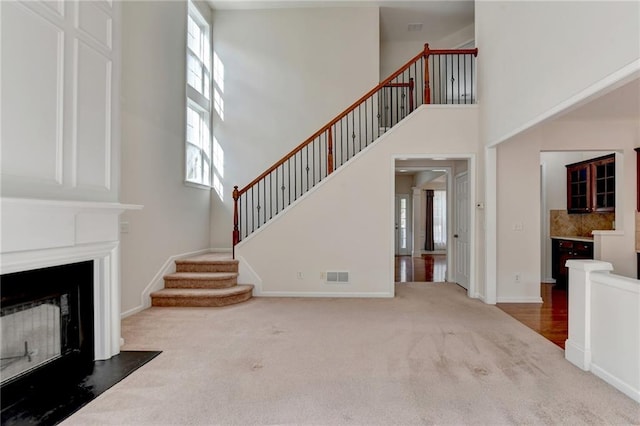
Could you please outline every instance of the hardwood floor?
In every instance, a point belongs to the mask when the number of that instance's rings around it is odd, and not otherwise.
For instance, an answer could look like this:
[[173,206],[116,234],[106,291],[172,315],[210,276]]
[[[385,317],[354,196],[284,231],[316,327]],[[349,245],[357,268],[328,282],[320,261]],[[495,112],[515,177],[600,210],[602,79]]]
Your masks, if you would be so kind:
[[[567,290],[554,284],[541,283],[541,296],[544,303],[498,303],[497,307],[554,343],[564,349],[568,333],[568,297]],[[395,282],[445,282],[447,268],[446,255],[424,255],[419,258],[408,256],[395,256]]]
[[446,277],[446,267],[447,269],[446,254],[428,255],[424,254],[422,257],[400,256],[395,256],[395,282],[444,282]]
[[523,303],[498,303],[497,307],[554,343],[564,349],[565,342],[568,334],[568,296],[566,288],[559,287],[554,284],[541,283],[541,296],[543,300],[543,304]]

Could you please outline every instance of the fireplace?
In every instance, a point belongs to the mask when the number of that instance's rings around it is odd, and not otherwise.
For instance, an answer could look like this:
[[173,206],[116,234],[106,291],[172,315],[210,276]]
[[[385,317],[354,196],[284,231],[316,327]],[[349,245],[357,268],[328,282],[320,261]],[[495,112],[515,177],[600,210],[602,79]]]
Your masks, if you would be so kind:
[[94,297],[93,285],[94,267],[93,260],[1,275],[0,280],[0,319],[1,331],[0,356],[0,384],[3,388],[26,378],[33,373],[45,374],[71,365],[92,364],[94,359]]
[[[124,210],[139,210],[142,206],[124,205],[119,203],[10,198],[0,198],[2,239],[0,247],[0,274],[2,278],[2,297],[4,298],[5,278],[17,273],[36,274],[42,269],[63,270],[69,265],[82,264],[87,284],[81,285],[80,297],[91,301],[92,311],[81,309],[89,319],[81,323],[81,336],[72,338],[79,341],[83,354],[92,354],[94,360],[106,360],[118,354],[122,343],[120,334],[119,231],[119,216]],[[43,314],[57,315],[57,308],[62,312],[69,307],[69,297],[43,303],[44,307],[36,308]],[[66,279],[43,280],[33,290],[40,295],[38,301],[46,298],[53,284],[65,287]],[[30,355],[29,343],[25,351],[23,340],[21,349],[13,348],[10,356]],[[12,305],[30,302],[20,294],[19,285],[14,295],[16,300]],[[15,309],[27,311],[35,307],[25,305]],[[49,358],[58,357],[54,352]]]

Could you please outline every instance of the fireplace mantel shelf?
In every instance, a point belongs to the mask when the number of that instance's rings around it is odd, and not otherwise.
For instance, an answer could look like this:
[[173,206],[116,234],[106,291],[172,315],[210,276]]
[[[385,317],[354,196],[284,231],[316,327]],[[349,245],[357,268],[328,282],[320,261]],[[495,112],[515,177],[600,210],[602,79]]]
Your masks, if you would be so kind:
[[131,204],[124,204],[112,202],[98,202],[86,201],[64,200],[41,199],[21,198],[13,198],[4,197],[0,199],[3,206],[5,203],[12,204],[21,204],[27,206],[53,207],[77,209],[82,210],[117,210],[121,211],[130,210],[139,210],[143,209],[143,205]]

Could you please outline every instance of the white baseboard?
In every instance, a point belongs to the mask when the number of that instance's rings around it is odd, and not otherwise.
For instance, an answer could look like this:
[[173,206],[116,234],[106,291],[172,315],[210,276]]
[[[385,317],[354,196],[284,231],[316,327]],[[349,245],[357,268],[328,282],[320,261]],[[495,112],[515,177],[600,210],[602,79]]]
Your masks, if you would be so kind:
[[[164,286],[164,281],[163,277],[168,274],[175,272],[175,260],[186,258],[212,252],[219,252],[215,249],[204,249],[202,250],[180,254],[172,256],[166,261],[141,293],[141,302],[138,306],[121,313],[121,319],[128,317],[150,307],[151,303],[150,294],[155,291],[162,289]],[[228,250],[222,251],[227,252]]]
[[581,346],[575,343],[568,338],[565,342],[565,359],[584,371],[589,371],[591,363],[591,352],[587,350]]
[[498,297],[497,299],[497,303],[543,303],[543,301],[541,297],[531,296],[533,297]]
[[317,298],[392,298],[394,297],[393,293],[381,292],[372,293],[338,292],[298,292],[266,291],[255,295],[258,297],[294,297]]
[[640,389],[636,389],[627,383],[596,365],[597,364],[592,363],[590,367],[591,372],[598,377],[623,393],[635,401],[640,403]]
[[230,248],[212,248],[208,250],[208,252],[217,253],[232,253],[234,249]]
[[121,312],[121,320],[130,316],[138,313],[147,308],[143,307],[145,306],[140,305],[136,307],[123,312]]

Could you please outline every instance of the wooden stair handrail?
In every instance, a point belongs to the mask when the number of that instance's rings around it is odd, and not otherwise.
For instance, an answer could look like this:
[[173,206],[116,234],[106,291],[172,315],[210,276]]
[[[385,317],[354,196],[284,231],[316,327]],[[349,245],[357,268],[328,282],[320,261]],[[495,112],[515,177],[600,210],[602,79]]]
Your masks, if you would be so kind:
[[400,68],[360,98],[332,120],[311,136],[292,150],[281,159],[252,181],[233,195],[239,197],[283,164],[315,139],[324,133],[335,124],[354,110],[361,104],[405,71],[414,63],[423,57],[427,58],[431,55],[462,54],[472,54],[477,57],[478,48],[470,49],[439,49],[433,50],[429,48],[428,44],[425,44],[424,50],[408,61]]
[[[424,70],[423,81],[419,83],[424,86],[424,95],[421,101],[425,105],[431,103],[429,68],[429,57],[433,55],[472,55],[477,58],[478,49],[439,49],[431,50],[428,44],[424,44],[424,50],[408,61],[396,71],[365,94],[315,133],[300,144],[256,178],[241,189],[234,185],[233,194],[233,217],[234,225],[232,237],[234,250],[233,255],[235,259],[235,247],[241,240],[239,201],[241,196],[258,184],[293,157],[311,144],[322,135],[326,133],[327,152],[326,165],[326,177],[334,171],[333,127],[342,121],[348,114],[352,113],[370,98],[385,88],[409,88],[409,113],[413,112],[414,108],[413,92],[416,85],[414,79],[417,75],[411,76],[410,66],[415,66],[420,59],[424,59]],[[405,72],[409,69],[409,81],[405,82],[403,77],[401,82],[391,82]],[[260,204],[258,204],[258,220],[260,221]],[[307,164],[307,186],[309,168]],[[258,193],[258,203],[261,201]],[[278,176],[276,173],[276,185]],[[355,142],[355,132],[353,136]],[[266,223],[266,213],[264,219]]]

